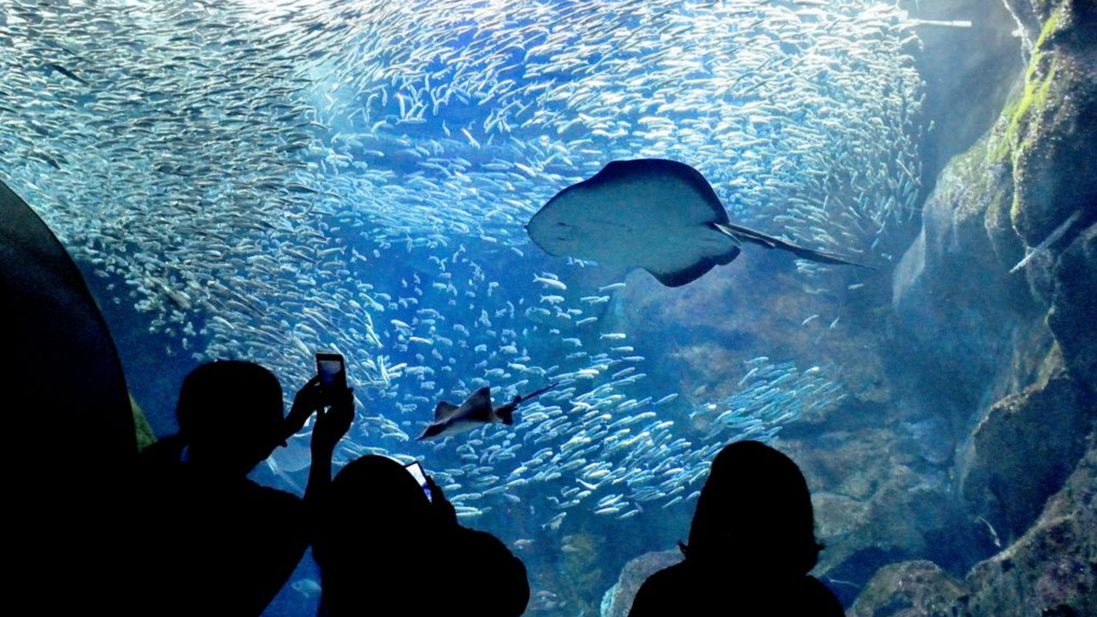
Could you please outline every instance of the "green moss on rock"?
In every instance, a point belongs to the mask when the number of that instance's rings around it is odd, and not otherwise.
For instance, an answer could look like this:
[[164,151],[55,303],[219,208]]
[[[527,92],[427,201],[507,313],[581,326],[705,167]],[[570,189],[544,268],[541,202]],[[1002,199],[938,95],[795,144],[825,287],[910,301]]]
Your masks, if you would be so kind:
[[1007,157],[1012,158],[1023,145],[1023,139],[1032,115],[1045,107],[1056,69],[1053,63],[1054,58],[1044,52],[1049,36],[1058,28],[1061,12],[1057,11],[1045,24],[1038,39],[1033,48],[1021,91],[1011,98],[1003,112],[1002,117],[1007,119],[1006,128],[994,151],[994,159],[1003,162]]
[[156,441],[156,437],[141,408],[130,394],[130,403],[134,421],[137,444],[139,452]]
[[1009,119],[994,153],[1001,161],[1003,157],[1003,143],[1008,150],[1015,187],[1010,212],[1011,223],[1030,247],[1036,245],[1079,208],[1091,207],[1097,198],[1097,171],[1091,152],[1097,136],[1097,64],[1092,60],[1097,53],[1094,18],[1077,3],[1064,2],[1048,13],[1031,52],[1031,60],[1015,105],[1011,105]]

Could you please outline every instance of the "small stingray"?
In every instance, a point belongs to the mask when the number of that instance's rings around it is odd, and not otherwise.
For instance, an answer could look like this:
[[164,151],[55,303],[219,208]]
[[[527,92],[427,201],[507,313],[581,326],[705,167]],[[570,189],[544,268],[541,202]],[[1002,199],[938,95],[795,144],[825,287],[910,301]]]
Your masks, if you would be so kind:
[[515,396],[510,402],[497,408],[493,408],[489,387],[483,387],[474,392],[459,406],[444,401],[439,402],[435,410],[434,421],[416,440],[427,440],[468,431],[489,423],[501,422],[507,425],[513,424],[513,411],[523,402],[539,395],[556,386],[560,382],[555,382],[531,394]]
[[677,287],[694,281],[716,266],[728,264],[739,255],[741,243],[747,242],[788,251],[803,259],[825,263],[861,266],[838,255],[810,249],[731,223],[719,198],[700,172],[681,162],[657,159],[612,161],[593,177],[563,189],[535,214],[526,227],[531,239],[549,254],[592,260],[607,266],[644,268],[665,286]]

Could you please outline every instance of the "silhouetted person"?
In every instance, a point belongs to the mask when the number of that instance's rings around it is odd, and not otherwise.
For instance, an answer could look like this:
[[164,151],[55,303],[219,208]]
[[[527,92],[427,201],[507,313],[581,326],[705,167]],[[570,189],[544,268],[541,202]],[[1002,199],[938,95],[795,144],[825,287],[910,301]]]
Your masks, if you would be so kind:
[[321,600],[319,614],[324,617],[474,615],[478,617],[516,617],[524,612],[530,594],[525,567],[495,536],[459,526],[454,509],[433,480],[428,479],[433,501],[428,501],[421,487],[401,464],[385,457],[367,455],[344,466],[328,489],[318,524],[313,554],[321,570]]
[[[330,463],[333,450],[353,419],[353,399],[349,388],[340,394],[325,413],[322,409],[317,379],[310,380],[296,395],[290,414],[283,419],[282,390],[276,378],[267,369],[249,362],[223,361],[200,365],[185,378],[177,406],[180,433],[157,442],[142,453],[138,530],[142,530],[135,556],[137,611],[151,615],[259,615],[291,575],[310,541],[306,507],[330,480]],[[289,493],[259,485],[247,478],[249,472],[302,427],[310,415],[319,411],[311,436],[312,468],[304,501]]]
[[798,617],[827,617],[844,615],[839,601],[816,579],[807,574],[815,566],[821,546],[815,540],[813,511],[806,481],[795,463],[779,451],[756,441],[731,443],[718,453],[699,498],[687,545],[680,545],[686,560],[649,576],[636,595],[629,617],[686,617],[702,615]]

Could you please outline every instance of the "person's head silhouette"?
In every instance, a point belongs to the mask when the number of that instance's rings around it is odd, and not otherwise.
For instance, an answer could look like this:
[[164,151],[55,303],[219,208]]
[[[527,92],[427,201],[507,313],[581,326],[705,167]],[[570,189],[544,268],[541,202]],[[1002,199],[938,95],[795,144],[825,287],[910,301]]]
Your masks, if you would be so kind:
[[[330,511],[342,513],[353,514],[353,520],[346,519],[346,533],[351,537],[345,537],[343,541],[353,541],[354,530],[368,530],[372,541],[377,529],[389,530],[387,538],[396,542],[403,533],[417,535],[432,523],[430,503],[423,490],[405,467],[395,460],[382,456],[371,455],[361,457],[345,465],[334,478],[327,493],[326,504]],[[337,526],[339,521],[330,521]]]
[[270,371],[254,363],[238,361],[218,361],[197,366],[184,380],[176,410],[182,440],[189,447],[187,459],[195,463],[215,467],[245,475],[268,456],[284,437],[282,390],[278,381]]
[[689,560],[719,564],[724,567],[765,575],[776,573],[806,575],[815,565],[822,546],[815,541],[813,510],[806,481],[795,463],[777,450],[756,441],[742,441],[725,446],[713,461],[709,477],[701,492],[691,527],[688,546],[682,548]]
[[423,595],[423,582],[418,574],[426,566],[438,567],[437,562],[445,548],[439,546],[440,526],[422,489],[409,472],[399,463],[386,457],[371,455],[354,460],[342,468],[332,481],[322,500],[321,521],[313,545],[313,554],[321,570],[322,588],[320,614],[330,616],[354,615],[367,613],[420,615],[434,614],[434,609],[443,606],[446,598]]
[[668,615],[811,615],[819,617],[840,617],[844,614],[840,602],[821,582],[810,575],[822,546],[815,541],[813,511],[807,484],[797,465],[785,455],[760,442],[746,441],[726,445],[716,457],[698,501],[689,536],[689,544],[681,547],[687,559],[653,574],[639,588],[628,617],[664,617]]

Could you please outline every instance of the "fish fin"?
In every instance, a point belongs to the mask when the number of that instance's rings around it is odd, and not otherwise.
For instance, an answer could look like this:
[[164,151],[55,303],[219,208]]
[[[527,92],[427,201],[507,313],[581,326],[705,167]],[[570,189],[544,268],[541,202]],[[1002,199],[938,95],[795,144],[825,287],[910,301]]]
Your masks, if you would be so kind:
[[453,416],[453,415],[460,407],[447,402],[443,401],[438,403],[434,412],[434,421],[439,422],[443,421]]
[[741,250],[737,245],[720,255],[700,259],[686,268],[666,271],[644,268],[662,284],[668,287],[677,287],[685,285],[696,280],[718,265],[725,265],[732,262],[740,254]]
[[482,387],[471,394],[461,406],[468,409],[479,409],[486,408],[490,410],[492,407],[490,391],[490,387]]
[[441,434],[445,431],[446,425],[440,422],[432,424],[425,428],[421,434],[416,439],[417,441],[428,440]]
[[712,225],[719,231],[740,242],[749,242],[771,249],[775,248],[791,252],[800,258],[822,263],[842,265],[849,265],[869,269],[876,269],[869,266],[857,263],[837,254],[805,248],[790,242],[744,227],[728,223],[713,223]]

